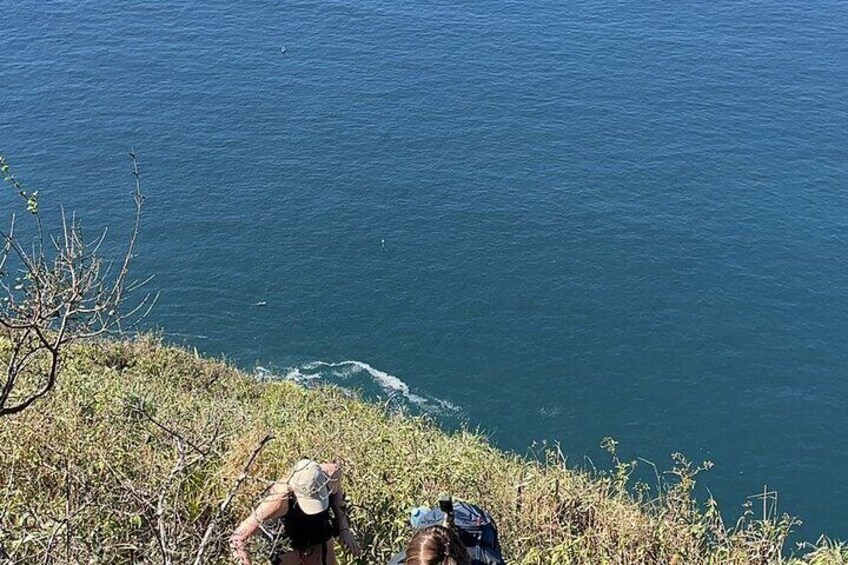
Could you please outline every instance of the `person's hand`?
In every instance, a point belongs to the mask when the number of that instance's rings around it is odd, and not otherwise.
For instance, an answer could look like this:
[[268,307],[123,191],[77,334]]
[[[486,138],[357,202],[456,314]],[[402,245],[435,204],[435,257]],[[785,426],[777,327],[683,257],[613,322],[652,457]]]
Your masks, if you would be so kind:
[[359,545],[349,529],[344,527],[339,534],[339,540],[345,550],[354,556],[357,557],[361,555],[361,549]]

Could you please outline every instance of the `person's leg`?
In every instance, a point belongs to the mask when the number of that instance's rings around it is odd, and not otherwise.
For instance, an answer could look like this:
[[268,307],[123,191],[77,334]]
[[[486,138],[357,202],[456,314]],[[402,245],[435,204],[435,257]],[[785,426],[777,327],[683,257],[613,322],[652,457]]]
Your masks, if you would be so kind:
[[282,561],[280,565],[337,565],[337,561],[334,549],[334,540],[329,540],[323,547],[319,545],[301,552],[291,552],[285,555],[293,554],[300,560],[290,561]]
[[337,565],[337,561],[335,552],[334,548],[336,540],[332,539],[326,542],[327,552],[327,556],[326,565]]
[[296,551],[289,551],[282,555],[279,560],[274,563],[274,565],[302,565],[302,561],[300,556],[300,552]]

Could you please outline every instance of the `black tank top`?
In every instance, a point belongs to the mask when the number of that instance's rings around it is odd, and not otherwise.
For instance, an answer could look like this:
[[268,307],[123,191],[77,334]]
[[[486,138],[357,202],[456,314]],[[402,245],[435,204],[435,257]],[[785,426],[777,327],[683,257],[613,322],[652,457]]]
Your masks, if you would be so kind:
[[[282,530],[283,537],[288,541],[287,545],[293,550],[303,550],[313,547],[320,546],[332,539],[337,533],[329,508],[317,514],[311,515],[305,514],[298,504],[296,496],[290,495],[288,512],[281,518],[278,528]],[[273,554],[279,554],[282,549],[275,542]]]

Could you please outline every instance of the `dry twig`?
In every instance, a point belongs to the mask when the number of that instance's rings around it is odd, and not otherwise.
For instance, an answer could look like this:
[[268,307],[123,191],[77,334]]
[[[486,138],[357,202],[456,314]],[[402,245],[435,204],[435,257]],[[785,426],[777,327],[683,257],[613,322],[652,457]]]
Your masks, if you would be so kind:
[[80,223],[73,214],[70,218],[62,211],[62,235],[45,239],[38,206],[37,191],[31,192],[11,173],[5,159],[0,155],[0,170],[25,201],[28,214],[35,221],[36,233],[32,246],[25,246],[16,227],[16,216],[12,216],[9,230],[0,234],[3,243],[0,253],[0,326],[9,342],[10,350],[0,385],[0,416],[16,414],[26,409],[54,388],[65,350],[75,341],[93,338],[133,327],[148,314],[157,297],[149,294],[133,305],[127,306],[127,295],[148,281],[130,281],[128,277],[136,249],[144,200],[136,155],[131,151],[130,156],[135,184],[132,196],[135,204],[134,223],[117,273],[111,274],[111,264],[101,255],[100,248],[105,238],[105,231],[93,241],[86,240]]

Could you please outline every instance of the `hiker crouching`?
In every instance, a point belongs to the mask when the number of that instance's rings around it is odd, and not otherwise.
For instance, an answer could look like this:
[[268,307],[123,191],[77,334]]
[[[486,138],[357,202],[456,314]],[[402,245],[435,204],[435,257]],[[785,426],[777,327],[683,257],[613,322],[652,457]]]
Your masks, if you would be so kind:
[[343,506],[343,492],[341,488],[342,470],[337,464],[321,464],[304,458],[296,464],[286,480],[274,484],[259,506],[236,528],[231,538],[231,546],[235,560],[241,565],[251,565],[250,556],[246,548],[246,541],[259,530],[272,542],[271,565],[337,565],[333,541],[336,536],[344,549],[355,555],[360,555],[360,548],[350,532],[349,521]]

